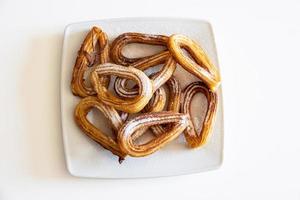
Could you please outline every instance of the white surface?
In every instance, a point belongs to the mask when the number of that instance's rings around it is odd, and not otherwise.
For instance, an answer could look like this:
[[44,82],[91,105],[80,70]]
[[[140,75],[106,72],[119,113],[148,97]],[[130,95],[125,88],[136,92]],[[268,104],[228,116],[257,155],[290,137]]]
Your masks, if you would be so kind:
[[[179,175],[199,172],[214,169],[220,166],[222,161],[223,139],[223,112],[221,89],[218,92],[219,101],[214,128],[209,141],[203,148],[195,150],[187,148],[183,135],[160,150],[149,156],[141,158],[133,158],[128,156],[121,165],[118,162],[118,158],[100,146],[85,135],[81,131],[74,121],[74,110],[80,99],[72,94],[70,86],[73,68],[77,53],[85,36],[92,26],[99,26],[107,33],[110,42],[119,35],[126,32],[139,32],[144,33],[170,35],[176,33],[184,34],[196,41],[204,48],[214,64],[218,67],[214,40],[210,25],[206,22],[198,20],[191,20],[164,18],[124,18],[122,19],[114,19],[72,24],[68,26],[65,32],[62,58],[61,85],[61,98],[63,137],[68,170],[73,175],[79,177],[106,178],[130,178],[153,177]],[[207,105],[204,98],[200,99],[197,94],[194,99],[191,107],[193,120],[195,124],[201,124],[204,117]],[[192,82],[200,80],[178,66],[175,71],[174,75],[181,84],[182,89]],[[132,44],[126,50],[125,54],[140,56],[151,55],[151,50],[154,52],[160,47],[148,47],[147,51],[140,48],[140,45]],[[98,112],[91,112],[89,116],[93,123],[102,130],[108,129],[107,122],[104,117],[100,118]],[[152,73],[155,71],[152,67],[148,72]]]
[[[98,0],[81,2],[77,1],[66,2],[55,0],[47,2],[43,1],[12,1],[0,0],[0,57],[0,94],[1,98],[0,127],[0,200],[29,199],[108,199],[127,199],[154,199],[161,197],[176,199],[194,198],[203,199],[300,199],[300,150],[299,105],[300,99],[299,88],[300,61],[299,57],[300,37],[300,2],[295,0],[277,1],[204,1],[157,1],[120,1],[119,5],[113,0],[102,2]],[[225,122],[224,161],[220,169],[199,174],[168,178],[129,180],[100,180],[75,178],[69,175],[65,167],[60,124],[59,100],[60,60],[64,26],[72,22],[115,17],[138,16],[154,16],[178,16],[208,19],[213,25],[223,80]]]

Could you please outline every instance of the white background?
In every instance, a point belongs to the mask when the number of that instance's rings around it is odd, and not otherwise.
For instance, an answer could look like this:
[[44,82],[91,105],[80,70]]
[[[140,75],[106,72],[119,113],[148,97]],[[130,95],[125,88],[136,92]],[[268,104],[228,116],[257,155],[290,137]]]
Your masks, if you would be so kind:
[[[300,1],[250,1],[246,2],[236,1],[164,1],[160,0],[118,1],[111,0],[79,1],[12,1],[0,0],[0,101],[1,105],[0,118],[0,200],[23,199],[129,199],[148,199],[161,198],[182,199],[198,197],[202,199],[300,199],[300,147],[299,110],[300,97],[299,93],[300,79]],[[130,180],[103,180],[74,178],[68,174],[65,164],[60,126],[59,99],[60,60],[64,27],[71,22],[117,17],[133,17],[136,16],[168,16],[207,19],[212,23],[216,40],[223,82],[225,118],[225,138],[224,161],[222,167],[218,170],[185,176],[165,178]]]

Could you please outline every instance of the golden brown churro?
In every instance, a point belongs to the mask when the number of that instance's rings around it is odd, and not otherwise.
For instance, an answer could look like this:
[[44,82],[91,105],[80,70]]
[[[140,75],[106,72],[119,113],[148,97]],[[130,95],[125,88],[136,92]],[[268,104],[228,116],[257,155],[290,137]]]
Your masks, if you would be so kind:
[[111,52],[110,54],[113,61],[117,64],[121,65],[128,66],[138,61],[142,61],[142,60],[150,58],[151,56],[142,57],[138,58],[130,58],[126,57],[122,54],[122,50],[125,45],[132,43],[138,43],[154,45],[166,46],[167,45],[168,37],[163,35],[157,35],[138,33],[134,33],[128,32],[130,33],[125,33],[118,36],[113,42],[111,48]]
[[[93,27],[87,35],[83,42],[79,51],[73,71],[72,79],[71,84],[73,94],[77,96],[84,97],[88,96],[95,95],[95,91],[90,87],[85,84],[84,76],[87,69],[92,66],[98,64],[105,63],[109,61],[109,49],[107,36],[102,30],[97,27]],[[102,77],[101,80],[106,87],[109,83],[109,77]]]
[[[154,88],[153,93],[162,85],[167,81],[176,69],[176,63],[170,55],[168,51],[163,51],[154,55],[138,58],[128,58],[122,55],[122,50],[125,45],[132,43],[137,43],[167,46],[168,37],[161,35],[154,35],[139,33],[124,33],[115,39],[112,45],[110,53],[112,58],[114,62],[127,66],[131,66],[141,70],[145,70],[151,67],[161,64],[165,63],[161,70],[159,75],[153,80]],[[136,88],[130,89],[126,88],[127,83],[126,79],[117,78],[115,84],[115,90],[118,95],[122,97],[128,98],[132,98],[138,95],[138,91]]]
[[[189,119],[188,115],[184,114],[165,111],[162,112],[142,114],[126,122],[120,129],[118,133],[118,141],[121,149],[129,155],[135,157],[141,157],[146,156],[155,152],[174,139],[178,137],[182,132],[189,124]],[[171,130],[169,130],[163,134],[160,135],[145,144],[139,145],[133,143],[132,136],[134,132],[142,128],[149,127],[153,125],[167,124],[170,123],[175,123]]]
[[[126,67],[109,63],[108,63],[97,66],[91,73],[90,78],[93,85],[94,89],[97,93],[98,98],[106,104],[114,107],[115,109],[129,113],[136,113],[142,110],[152,97],[153,92],[153,88],[152,83],[148,77],[141,71],[132,67]],[[139,95],[134,98],[127,100],[121,99],[113,95],[110,91],[99,82],[99,77],[108,75],[114,75],[126,78],[131,79],[136,82],[139,87]]]
[[120,161],[124,159],[126,155],[119,147],[116,140],[105,134],[91,123],[87,120],[87,115],[92,108],[95,108],[102,112],[107,119],[110,120],[112,127],[115,131],[119,130],[123,123],[123,121],[116,110],[111,107],[104,104],[96,97],[89,96],[81,100],[75,109],[74,116],[76,122],[86,135],[114,154],[120,157]]
[[[216,91],[221,81],[219,71],[214,65],[209,58],[203,49],[194,41],[183,35],[175,34],[169,37],[168,46],[169,50],[179,64],[188,71],[193,74],[206,83],[209,88],[213,91]],[[190,58],[183,52],[181,48],[183,48],[188,51],[195,61]]]
[[[183,92],[183,102],[181,107],[181,111],[186,114],[190,115],[191,121],[192,122],[190,128],[186,129],[184,132],[185,137],[189,147],[194,148],[200,147],[206,143],[209,136],[212,131],[215,118],[217,111],[217,107],[218,101],[217,94],[209,90],[207,86],[202,82],[193,82],[186,87]],[[205,117],[204,122],[203,122],[201,131],[197,134],[193,124],[191,115],[190,110],[191,103],[193,96],[198,93],[201,93],[205,95],[207,99],[208,105],[208,106]]]

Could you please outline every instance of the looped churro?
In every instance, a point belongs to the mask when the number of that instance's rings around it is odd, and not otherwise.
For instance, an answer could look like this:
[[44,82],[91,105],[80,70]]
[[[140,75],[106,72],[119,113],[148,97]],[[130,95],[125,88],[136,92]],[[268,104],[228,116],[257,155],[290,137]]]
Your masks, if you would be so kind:
[[[94,89],[97,93],[98,98],[106,104],[114,107],[115,109],[129,113],[136,113],[142,110],[152,97],[153,92],[153,88],[151,80],[141,71],[132,67],[126,67],[110,63],[106,63],[98,66],[91,72],[90,77]],[[134,98],[126,100],[119,98],[115,96],[105,87],[99,81],[99,77],[108,75],[114,75],[129,79],[131,79],[136,82],[139,88],[139,95]]]
[[158,45],[165,46],[167,45],[168,37],[163,35],[157,35],[138,33],[134,33],[128,32],[130,33],[125,33],[118,36],[113,42],[111,46],[111,52],[110,54],[113,61],[117,64],[128,66],[138,61],[141,61],[145,59],[148,59],[152,56],[148,56],[137,58],[130,58],[126,57],[122,54],[122,50],[125,45],[132,43],[138,43],[154,45]]
[[110,120],[112,127],[115,131],[119,130],[123,123],[123,121],[120,117],[118,113],[113,107],[104,104],[96,97],[90,96],[81,100],[77,106],[76,105],[74,116],[75,120],[79,127],[83,130],[85,134],[103,147],[119,157],[119,161],[121,161],[125,158],[126,154],[120,149],[118,144],[116,140],[105,134],[91,123],[87,120],[87,115],[92,108],[95,108],[101,111],[108,120]]
[[[218,101],[217,94],[209,90],[207,86],[202,82],[193,82],[186,87],[183,92],[183,102],[181,107],[181,111],[186,114],[190,115],[191,121],[191,126],[187,129],[184,132],[185,137],[189,147],[194,148],[200,147],[206,143],[213,128],[213,125],[215,118],[217,110],[217,105]],[[191,102],[193,97],[196,93],[201,93],[205,95],[207,99],[208,106],[205,117],[204,122],[203,122],[201,131],[197,134],[195,129],[193,123],[190,111]]]
[[[220,83],[220,76],[219,71],[214,65],[209,58],[203,49],[197,43],[185,36],[177,34],[175,34],[169,37],[168,46],[169,50],[179,64],[188,71],[193,74],[206,83],[209,88],[213,91],[217,89]],[[181,48],[183,48],[190,53],[190,54],[195,61],[190,58],[183,52]]]
[[[186,129],[189,124],[189,119],[188,115],[184,114],[171,112],[167,111],[162,111],[164,112],[150,113],[142,114],[126,122],[120,129],[118,133],[118,141],[121,149],[129,155],[135,157],[139,157],[146,156],[153,153],[158,150],[171,141],[179,136],[184,129]],[[134,132],[142,128],[149,127],[154,125],[165,124],[169,123],[176,123],[173,127],[165,133],[158,136],[152,140],[144,144],[138,145],[133,143],[132,134],[133,136]]]
[[[82,44],[77,57],[75,65],[73,69],[73,72],[71,84],[73,94],[82,97],[90,96],[95,95],[95,91],[90,87],[85,84],[84,77],[86,70],[90,67],[96,64],[100,64],[108,62],[109,58],[109,49],[107,35],[100,29],[96,27],[93,27],[84,40],[83,44]],[[99,80],[107,87],[109,83],[109,77],[103,77]]]

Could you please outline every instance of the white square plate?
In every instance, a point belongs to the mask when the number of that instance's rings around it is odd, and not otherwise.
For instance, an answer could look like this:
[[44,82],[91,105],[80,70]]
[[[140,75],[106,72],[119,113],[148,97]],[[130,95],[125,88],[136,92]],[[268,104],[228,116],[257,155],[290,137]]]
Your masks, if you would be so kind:
[[[66,27],[64,39],[61,74],[61,109],[63,136],[66,161],[68,170],[72,175],[80,177],[103,178],[135,178],[179,175],[199,172],[216,168],[220,166],[222,162],[223,140],[223,110],[221,88],[218,90],[219,102],[218,110],[213,132],[209,142],[203,148],[197,149],[187,149],[183,136],[180,137],[152,155],[142,158],[135,158],[127,157],[125,161],[121,164],[118,163],[118,158],[98,145],[85,135],[81,131],[74,122],[73,115],[74,109],[80,98],[73,96],[71,92],[70,84],[73,68],[78,51],[85,36],[91,27],[95,25],[101,27],[109,36],[110,42],[118,35],[125,32],[138,32],[168,35],[179,33],[186,35],[202,45],[215,65],[218,66],[216,51],[212,30],[210,24],[204,21],[198,20],[163,18],[127,18],[123,19],[112,19],[72,24]],[[192,106],[194,112],[193,120],[202,120],[206,107],[206,100],[200,95],[193,100]],[[183,89],[189,83],[197,80],[197,78],[178,67],[176,70],[175,75],[179,80]],[[124,51],[126,55],[134,55],[134,45]],[[91,113],[90,119],[95,123],[95,113]],[[143,48],[145,54],[149,53],[147,48]],[[139,46],[139,51],[144,47]],[[106,123],[102,122],[102,126]]]

